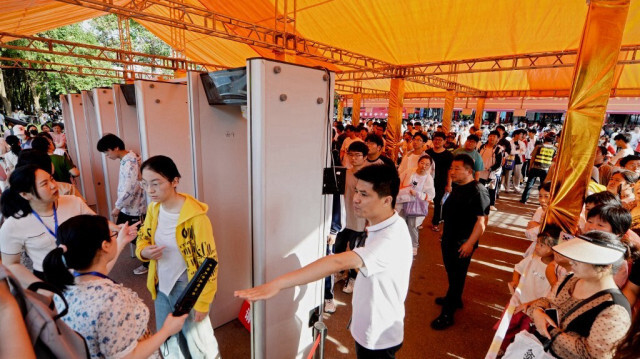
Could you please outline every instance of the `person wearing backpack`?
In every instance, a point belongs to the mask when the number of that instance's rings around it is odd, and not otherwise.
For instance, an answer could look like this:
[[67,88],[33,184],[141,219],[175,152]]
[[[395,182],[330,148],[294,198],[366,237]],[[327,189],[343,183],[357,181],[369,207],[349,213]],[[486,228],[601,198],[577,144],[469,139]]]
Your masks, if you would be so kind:
[[[554,251],[569,259],[573,273],[554,286],[548,296],[536,300],[527,305],[526,314],[532,319],[539,334],[548,340],[546,346],[555,358],[613,358],[617,344],[623,339],[631,325],[631,311],[628,302],[616,285],[614,275],[624,262],[635,250],[614,234],[598,231],[591,231],[552,247]],[[547,313],[547,309],[556,309],[557,316],[553,320]]]
[[[6,281],[0,281],[0,322],[4,323],[0,328],[0,358],[12,358],[35,359],[36,357],[32,347],[31,342],[24,320],[22,319],[20,307],[12,294]],[[6,270],[0,263],[0,272]],[[12,323],[8,326],[6,323]]]
[[[149,309],[134,291],[115,282],[107,276],[123,248],[137,236],[136,226],[125,223],[119,232],[110,232],[107,218],[95,215],[79,215],[68,220],[60,225],[57,238],[59,245],[46,256],[43,264],[46,281],[62,291],[68,305],[68,314],[62,317],[62,321],[85,338],[92,358],[160,358],[159,348],[170,337],[182,329],[187,315],[176,317],[169,313],[159,331],[151,336],[148,330]],[[64,308],[65,302],[56,295],[53,300],[57,309]],[[70,269],[75,270],[72,275]]]

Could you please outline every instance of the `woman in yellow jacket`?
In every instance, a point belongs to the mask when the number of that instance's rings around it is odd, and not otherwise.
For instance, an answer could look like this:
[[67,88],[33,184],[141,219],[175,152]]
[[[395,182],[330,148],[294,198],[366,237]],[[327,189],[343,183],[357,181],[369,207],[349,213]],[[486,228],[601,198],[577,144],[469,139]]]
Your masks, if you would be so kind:
[[[210,257],[218,260],[210,221],[206,215],[208,206],[186,194],[177,192],[180,175],[174,162],[166,156],[154,156],[145,161],[141,167],[142,179],[141,183],[151,202],[148,207],[146,219],[138,234],[136,254],[141,261],[150,261],[147,284],[155,304],[156,327],[161,328],[165,319],[173,310],[178,298],[205,258]],[[165,358],[219,358],[220,354],[208,313],[217,289],[217,269],[206,285],[188,318],[181,332],[168,339],[166,347],[160,349]]]

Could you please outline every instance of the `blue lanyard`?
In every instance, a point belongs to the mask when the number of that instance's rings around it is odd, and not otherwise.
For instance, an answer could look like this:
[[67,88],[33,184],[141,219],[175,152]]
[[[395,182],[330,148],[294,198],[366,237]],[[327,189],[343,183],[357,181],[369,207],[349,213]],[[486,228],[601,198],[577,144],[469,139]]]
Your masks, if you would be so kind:
[[33,214],[42,224],[53,237],[57,239],[58,222],[57,215],[57,210],[55,205],[55,203],[53,207],[54,225],[54,229],[53,231],[46,225],[38,214],[34,211],[32,211]]
[[112,282],[117,284],[114,280],[107,276],[99,272],[95,271],[91,271],[89,272],[75,272],[73,273],[74,277],[78,277],[87,275],[91,275],[95,276],[112,281]]

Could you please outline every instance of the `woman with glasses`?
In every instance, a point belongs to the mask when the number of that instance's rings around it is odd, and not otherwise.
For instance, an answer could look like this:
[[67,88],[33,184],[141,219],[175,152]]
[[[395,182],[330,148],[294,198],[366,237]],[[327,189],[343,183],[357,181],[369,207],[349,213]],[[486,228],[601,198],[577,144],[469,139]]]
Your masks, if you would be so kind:
[[[177,191],[180,178],[180,174],[174,162],[166,156],[154,156],[145,161],[141,166],[142,179],[141,185],[151,201],[148,207],[145,221],[139,232],[136,244],[136,256],[143,261],[150,261],[147,285],[155,304],[157,329],[162,328],[166,318],[172,311],[179,297],[204,260],[208,257],[218,259],[211,224],[206,214],[209,207],[188,195]],[[164,358],[216,358],[220,357],[211,322],[208,313],[217,289],[217,267],[198,299],[181,332],[169,338],[163,352]]]
[[[15,264],[20,264],[22,254],[26,253],[33,262],[33,271],[36,276],[42,279],[43,275],[42,263],[45,256],[56,247],[56,234],[60,225],[72,217],[83,214],[95,214],[81,198],[74,196],[60,195],[57,182],[53,178],[51,174],[31,164],[15,168],[9,179],[9,188],[4,191],[0,199],[0,205],[2,213],[6,220],[0,229],[0,250],[2,254],[2,263],[8,267]],[[114,230],[119,228],[113,225]]]
[[631,322],[631,310],[628,302],[618,288],[614,280],[614,275],[629,257],[636,254],[626,241],[613,234],[599,231],[591,231],[552,247],[554,251],[569,259],[572,273],[553,287],[549,295],[531,302],[527,306],[526,313],[532,319],[539,334],[545,340],[550,353],[557,358],[610,358],[614,357],[616,347],[629,330]]
[[[153,336],[148,331],[149,309],[134,291],[116,283],[108,276],[123,248],[136,237],[136,227],[124,223],[120,232],[111,232],[106,218],[93,215],[80,215],[70,219],[60,226],[57,237],[59,245],[45,257],[44,264],[46,281],[62,291],[68,304],[68,314],[62,317],[62,321],[85,338],[92,358],[160,358],[159,349],[166,339],[180,331],[186,319],[186,315],[180,317],[168,316],[163,325]],[[55,295],[54,301],[59,313],[66,308],[65,303]]]
[[[413,247],[413,254],[416,256],[419,244],[418,219],[423,220],[427,214],[428,206],[428,202],[435,197],[435,192],[434,181],[430,169],[432,164],[432,160],[430,156],[425,154],[418,159],[417,167],[405,171],[400,174],[400,191],[398,195],[398,201],[396,206],[399,213],[406,221],[412,241]],[[419,205],[425,212],[419,213],[409,210],[409,206],[414,206]]]

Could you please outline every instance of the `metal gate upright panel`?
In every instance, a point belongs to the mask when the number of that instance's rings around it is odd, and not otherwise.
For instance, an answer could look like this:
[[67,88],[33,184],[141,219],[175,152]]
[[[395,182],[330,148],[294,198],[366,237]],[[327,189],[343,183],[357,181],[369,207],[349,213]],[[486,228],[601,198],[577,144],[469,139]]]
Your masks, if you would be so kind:
[[[96,126],[98,133],[98,139],[102,138],[105,134],[109,133],[117,135],[117,131],[115,115],[115,107],[113,97],[113,89],[109,88],[97,88],[92,90],[90,94],[93,98],[95,114]],[[117,198],[117,190],[119,174],[120,160],[111,160],[101,153],[94,147],[93,151],[95,156],[101,160],[102,172],[104,175],[104,185],[108,211],[107,217],[115,222],[115,218],[111,217],[110,213],[115,208],[114,205]]]
[[82,91],[82,99],[85,117],[88,148],[89,161],[92,174],[93,183],[96,199],[97,214],[110,218],[105,182],[105,174],[102,165],[102,157],[104,156],[97,151],[97,143],[100,138],[99,133],[94,100],[91,91]]
[[219,265],[217,294],[211,310],[211,317],[214,327],[220,326],[237,318],[243,301],[233,296],[234,289],[250,287],[252,283],[251,276],[252,263],[249,172],[248,141],[248,127],[240,106],[212,106],[208,103],[199,73],[189,72],[188,77],[190,119],[193,142],[194,164],[196,183],[196,197],[209,205],[208,215],[211,221],[218,254]]
[[77,152],[78,161],[75,163],[81,173],[76,182],[80,184],[80,189],[85,199],[88,206],[97,212],[97,202],[95,188],[93,184],[93,175],[91,167],[91,148],[88,138],[88,134],[84,108],[81,94],[69,94],[67,97],[69,103],[70,113],[69,123],[64,123],[73,127],[73,134],[72,138],[67,137],[67,142],[73,141],[74,146]]
[[116,133],[123,141],[127,150],[131,150],[140,156],[141,151],[140,144],[140,132],[137,117],[136,104],[128,104],[125,98],[122,88],[123,85],[115,84],[113,86],[113,96],[115,108],[115,112],[117,132]]
[[[330,162],[331,119],[333,111],[333,74],[323,70],[263,59],[249,59],[247,63],[249,84],[248,115],[249,120],[252,204],[253,285],[259,285],[306,265],[324,256],[326,249],[326,237],[329,233],[331,204],[327,196],[322,195],[323,170]],[[312,328],[308,326],[310,311],[322,306],[324,295],[323,279],[310,284],[284,290],[270,300],[254,303],[252,316],[252,354],[254,358],[307,358],[313,342]]]
[[[68,95],[64,94],[60,94],[60,100],[61,108],[64,127],[64,132],[67,139],[66,145],[67,147],[67,152],[73,163],[77,166],[80,161],[78,156],[77,147],[75,141],[75,132],[74,132],[71,110]],[[81,182],[77,181],[80,192],[85,193],[81,187]]]
[[177,190],[195,196],[195,190],[193,170],[192,144],[189,120],[189,111],[187,103],[187,88],[186,83],[172,83],[137,80],[134,82],[135,88],[137,116],[140,133],[141,156],[143,160],[156,155],[164,155],[170,157],[175,163],[182,177]]

